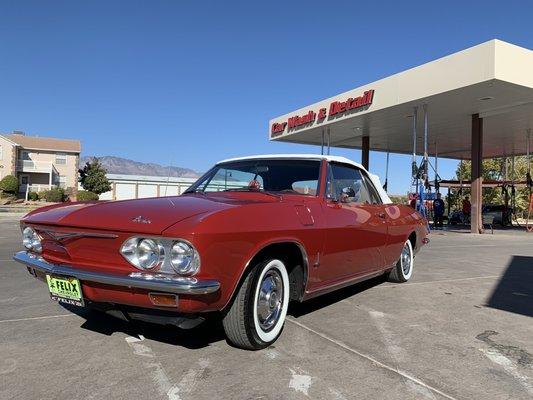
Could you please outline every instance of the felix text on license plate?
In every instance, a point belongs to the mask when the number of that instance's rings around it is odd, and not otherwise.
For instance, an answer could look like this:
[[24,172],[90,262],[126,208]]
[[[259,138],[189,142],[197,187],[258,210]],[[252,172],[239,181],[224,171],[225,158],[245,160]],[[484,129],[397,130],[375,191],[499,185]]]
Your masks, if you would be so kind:
[[56,276],[46,275],[47,282],[50,294],[52,300],[64,303],[78,306],[82,306],[84,305],[81,285],[78,279],[72,277]]

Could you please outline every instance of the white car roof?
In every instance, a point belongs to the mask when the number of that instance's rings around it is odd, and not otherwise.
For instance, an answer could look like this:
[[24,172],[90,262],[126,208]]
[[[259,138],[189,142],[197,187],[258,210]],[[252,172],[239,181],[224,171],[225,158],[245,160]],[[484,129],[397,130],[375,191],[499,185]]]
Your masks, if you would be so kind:
[[218,162],[217,164],[228,162],[245,160],[264,159],[301,159],[324,160],[345,163],[350,164],[366,171],[366,170],[362,165],[351,160],[345,157],[339,156],[326,155],[314,154],[266,154],[264,155],[257,155],[234,158],[226,159]]
[[384,204],[391,204],[392,202],[388,195],[382,187],[380,180],[378,176],[367,171],[362,165],[342,156],[323,155],[317,154],[267,154],[263,155],[258,155],[234,158],[226,159],[218,162],[217,164],[236,161],[260,159],[298,159],[321,160],[333,161],[351,165],[366,171],[377,190]]

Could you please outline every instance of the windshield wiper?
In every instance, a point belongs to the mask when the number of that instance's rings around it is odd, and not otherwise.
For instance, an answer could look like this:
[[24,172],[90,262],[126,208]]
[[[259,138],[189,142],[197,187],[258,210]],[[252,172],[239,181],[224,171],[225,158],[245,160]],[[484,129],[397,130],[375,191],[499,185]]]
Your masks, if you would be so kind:
[[181,194],[191,194],[198,193],[203,195],[206,196],[207,194],[204,190],[197,188],[198,189],[191,190],[187,190]]
[[250,192],[260,193],[279,199],[277,200],[282,200],[282,196],[278,194],[272,193],[263,189],[257,189],[244,187],[242,188],[233,188],[225,189],[224,192],[239,192],[237,191]]

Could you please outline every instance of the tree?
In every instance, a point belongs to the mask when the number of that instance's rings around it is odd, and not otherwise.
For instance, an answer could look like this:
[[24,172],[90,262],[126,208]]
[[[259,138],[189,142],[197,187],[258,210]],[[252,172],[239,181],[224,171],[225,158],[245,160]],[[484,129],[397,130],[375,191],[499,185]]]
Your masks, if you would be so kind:
[[100,163],[97,158],[93,158],[92,161],[86,163],[86,165],[81,169],[79,171],[80,176],[79,180],[84,190],[90,191],[99,195],[106,192],[110,191],[112,189],[109,181],[106,176],[107,171]]
[[[511,157],[503,158],[484,159],[482,165],[482,174],[483,180],[494,180],[499,181],[504,180],[515,181],[522,181],[526,180],[526,174],[528,170],[527,157],[523,156],[516,156],[514,162],[514,172],[513,174],[512,161]],[[483,188],[483,204],[504,204],[504,194],[502,186],[495,188]],[[515,205],[517,213],[527,212],[529,201],[529,189],[515,189]],[[456,179],[461,180],[470,180],[471,176],[471,161],[464,161],[457,166],[456,175]],[[463,188],[463,196],[471,194],[469,185]],[[453,203],[458,207],[462,206],[458,204],[460,196],[456,194],[454,197],[458,203]],[[513,197],[509,187],[508,192],[509,198]],[[533,159],[530,167],[533,171]]]
[[13,194],[13,195],[17,194],[19,189],[19,185],[18,181],[16,177],[12,175],[6,175],[0,182],[0,190],[7,193]]

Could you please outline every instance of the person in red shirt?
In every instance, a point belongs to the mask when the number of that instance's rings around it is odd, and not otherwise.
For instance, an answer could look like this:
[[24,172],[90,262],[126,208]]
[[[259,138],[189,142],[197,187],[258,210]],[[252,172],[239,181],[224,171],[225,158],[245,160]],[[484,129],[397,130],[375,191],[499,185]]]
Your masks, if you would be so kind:
[[470,217],[471,209],[471,204],[468,196],[466,196],[462,203],[462,211],[465,216],[466,217]]

